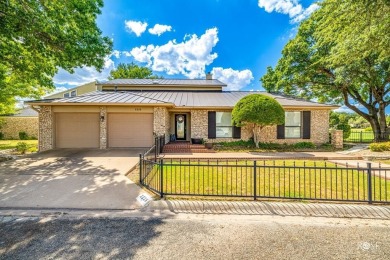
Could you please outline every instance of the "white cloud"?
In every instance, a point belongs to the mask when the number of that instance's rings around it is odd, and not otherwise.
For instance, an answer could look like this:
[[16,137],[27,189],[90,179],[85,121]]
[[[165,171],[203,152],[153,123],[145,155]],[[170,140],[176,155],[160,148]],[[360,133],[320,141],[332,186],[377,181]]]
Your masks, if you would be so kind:
[[115,49],[112,53],[112,56],[116,57],[118,60],[120,57],[120,53],[121,55],[120,51],[116,50]]
[[140,37],[143,32],[145,32],[146,29],[148,25],[145,21],[145,23],[138,21],[132,21],[134,20],[127,21],[126,19],[125,23],[125,27],[130,30],[130,31],[135,33],[137,37]]
[[212,50],[218,42],[218,32],[217,28],[212,28],[207,30],[204,34],[199,37],[196,34],[184,36],[183,42],[178,43],[176,40],[172,40],[165,44],[160,46],[152,45],[136,47],[129,52],[134,59],[139,62],[146,63],[154,71],[165,72],[169,75],[181,74],[189,78],[195,78],[204,77],[205,71],[205,66],[211,64],[218,55],[217,53],[212,53]]
[[213,78],[217,79],[227,84],[226,90],[239,90],[244,87],[250,84],[253,79],[254,79],[253,75],[251,71],[247,69],[239,71],[240,70],[234,70],[230,68],[225,69],[220,67],[217,67],[212,69]]
[[149,33],[151,34],[160,36],[162,34],[166,32],[170,32],[172,29],[172,27],[168,25],[165,25],[155,24],[153,28],[148,29]]
[[307,18],[313,12],[320,7],[316,3],[312,4],[307,8],[306,9],[302,7],[298,0],[258,0],[258,4],[260,8],[264,8],[266,12],[271,13],[271,12],[275,12],[284,14],[288,14],[291,19],[291,22],[296,23],[297,23]]
[[95,80],[106,80],[108,77],[111,70],[115,68],[114,62],[111,58],[113,54],[106,57],[105,60],[104,66],[101,72],[99,72],[93,67],[88,67],[76,68],[73,74],[70,73],[62,69],[59,69],[58,73],[54,76],[53,80],[55,84],[68,84],[74,86],[76,86],[94,81]]

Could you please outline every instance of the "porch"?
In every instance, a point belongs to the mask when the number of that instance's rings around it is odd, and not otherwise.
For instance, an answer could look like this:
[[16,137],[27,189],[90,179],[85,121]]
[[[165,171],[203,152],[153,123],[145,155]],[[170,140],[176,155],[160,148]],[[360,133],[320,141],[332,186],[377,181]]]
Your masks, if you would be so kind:
[[216,152],[212,149],[207,149],[204,144],[193,144],[192,145],[190,141],[173,141],[164,145],[163,149],[163,153],[213,153]]

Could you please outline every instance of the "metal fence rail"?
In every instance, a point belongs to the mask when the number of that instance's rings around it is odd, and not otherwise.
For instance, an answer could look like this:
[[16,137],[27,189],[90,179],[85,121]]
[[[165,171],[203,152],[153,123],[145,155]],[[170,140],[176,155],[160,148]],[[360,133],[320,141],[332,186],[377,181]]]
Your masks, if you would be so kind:
[[374,141],[374,134],[371,130],[371,132],[363,131],[355,132],[357,131],[352,131],[349,137],[344,139],[345,142],[365,143],[370,143]]
[[320,162],[262,161],[226,160],[199,161],[183,160],[164,160],[150,161],[141,159],[140,183],[162,196],[166,195],[183,196],[209,196],[259,198],[293,199],[312,200],[345,201],[376,203],[390,203],[390,169],[380,168],[372,168],[370,163],[365,167],[341,167],[331,163]]

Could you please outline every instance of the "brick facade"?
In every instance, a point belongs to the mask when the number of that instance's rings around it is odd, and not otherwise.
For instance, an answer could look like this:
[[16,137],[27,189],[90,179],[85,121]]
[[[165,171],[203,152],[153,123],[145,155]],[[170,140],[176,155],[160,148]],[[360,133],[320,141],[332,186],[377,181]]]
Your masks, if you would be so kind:
[[168,109],[164,107],[155,107],[153,112],[154,116],[153,125],[153,131],[156,136],[165,135],[166,142],[169,142],[170,128],[170,115]]
[[4,134],[4,139],[19,139],[19,132],[26,132],[28,136],[38,138],[39,132],[39,122],[38,117],[0,117],[0,123],[1,125],[0,132]]

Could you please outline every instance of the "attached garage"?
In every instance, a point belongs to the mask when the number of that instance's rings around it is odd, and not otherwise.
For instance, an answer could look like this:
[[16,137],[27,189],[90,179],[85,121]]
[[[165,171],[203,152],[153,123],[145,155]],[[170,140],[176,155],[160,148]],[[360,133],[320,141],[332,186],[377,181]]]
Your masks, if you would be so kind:
[[55,148],[99,148],[100,128],[99,113],[55,113]]
[[153,113],[108,113],[108,147],[112,148],[125,147],[149,147],[153,145]]

